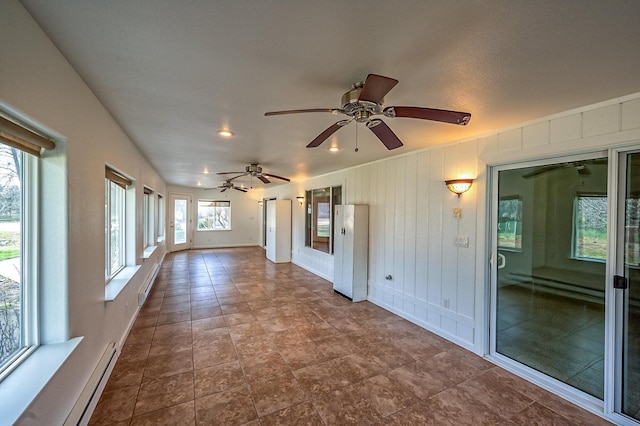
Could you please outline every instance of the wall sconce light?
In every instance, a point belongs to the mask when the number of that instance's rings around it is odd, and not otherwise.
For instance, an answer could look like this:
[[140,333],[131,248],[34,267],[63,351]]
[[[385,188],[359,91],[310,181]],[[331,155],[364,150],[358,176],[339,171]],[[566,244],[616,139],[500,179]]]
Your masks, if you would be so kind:
[[258,205],[261,206],[263,206],[263,201],[258,201]]
[[473,179],[455,179],[453,180],[449,180],[445,181],[447,188],[452,192],[456,194],[460,199],[461,194],[469,190],[473,182]]
[[296,199],[300,204],[301,206],[304,202],[305,198],[302,196],[297,196]]

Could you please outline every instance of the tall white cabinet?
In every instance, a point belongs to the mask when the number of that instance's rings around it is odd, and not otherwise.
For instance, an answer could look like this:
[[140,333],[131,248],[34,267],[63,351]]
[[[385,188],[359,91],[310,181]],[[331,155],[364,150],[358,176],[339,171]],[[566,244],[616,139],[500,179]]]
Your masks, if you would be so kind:
[[334,209],[334,278],[333,287],[335,291],[349,298],[354,302],[366,300],[367,294],[368,268],[368,205],[336,205]]
[[291,229],[292,225],[291,206],[291,200],[268,200],[266,212],[266,258],[275,263],[285,263],[291,261]]

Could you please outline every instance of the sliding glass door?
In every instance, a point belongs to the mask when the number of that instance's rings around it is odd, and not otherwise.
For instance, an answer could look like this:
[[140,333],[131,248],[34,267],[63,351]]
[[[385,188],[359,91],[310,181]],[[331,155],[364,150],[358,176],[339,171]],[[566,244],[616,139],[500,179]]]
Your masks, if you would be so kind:
[[610,154],[566,157],[561,160],[495,167],[492,171],[491,234],[491,354],[500,362],[518,369],[578,398],[593,407],[598,406],[621,424],[637,424],[640,420],[640,148],[633,150],[612,150]]
[[616,314],[616,376],[618,383],[616,387],[616,411],[640,421],[640,237],[639,233],[640,219],[640,152],[622,152],[618,156],[619,172],[618,199],[616,264],[613,282]]
[[560,162],[499,169],[493,173],[497,183],[497,196],[495,200],[494,235],[496,253],[495,260],[494,315],[495,319],[494,340],[495,353],[527,366],[598,398],[603,399],[604,388],[605,282],[607,243],[607,157],[573,159]]

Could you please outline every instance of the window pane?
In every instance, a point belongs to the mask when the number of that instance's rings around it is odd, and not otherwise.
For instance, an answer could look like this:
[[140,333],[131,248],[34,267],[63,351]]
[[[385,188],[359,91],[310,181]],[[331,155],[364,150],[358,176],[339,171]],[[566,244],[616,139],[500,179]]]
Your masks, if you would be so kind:
[[330,187],[313,190],[313,203],[312,246],[314,249],[329,253],[329,247],[331,227],[331,208]]
[[158,229],[157,227],[158,240],[160,241],[164,238],[165,222],[165,206],[164,197],[158,194]]
[[198,230],[230,230],[231,226],[230,222],[231,218],[231,210],[229,202],[220,202],[203,200],[199,200],[198,205]]
[[116,183],[109,181],[110,195],[110,232],[109,236],[110,244],[110,266],[109,275],[112,276],[124,266],[124,227],[125,221],[124,216],[125,190]]
[[150,207],[150,203],[151,195],[144,192],[143,197],[143,247],[146,248],[149,246],[149,233]]
[[20,171],[23,154],[13,148],[0,144],[0,370],[16,354],[25,346],[23,323],[23,311],[21,263],[22,237],[22,189]]
[[181,199],[176,199],[174,205],[174,244],[183,244],[187,242],[186,233],[187,205],[187,200]]
[[312,191],[306,191],[305,194],[305,247],[311,247],[312,231]]

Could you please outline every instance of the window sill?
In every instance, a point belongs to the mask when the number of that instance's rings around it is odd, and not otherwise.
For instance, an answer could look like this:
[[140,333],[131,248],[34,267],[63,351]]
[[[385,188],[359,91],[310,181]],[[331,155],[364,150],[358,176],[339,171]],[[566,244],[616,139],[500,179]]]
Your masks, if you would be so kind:
[[232,231],[232,229],[230,228],[228,229],[197,229],[197,232],[223,232]]
[[156,246],[149,246],[143,250],[143,259],[145,259],[150,258],[153,253],[157,248],[157,244]]
[[15,424],[26,410],[73,352],[77,347],[84,337],[77,337],[65,342],[55,344],[41,345],[10,374],[5,380],[0,383],[0,411],[2,415],[2,423]]
[[105,285],[105,302],[113,301],[124,288],[135,274],[139,270],[140,266],[132,266],[130,267],[126,267],[115,276],[109,283]]

